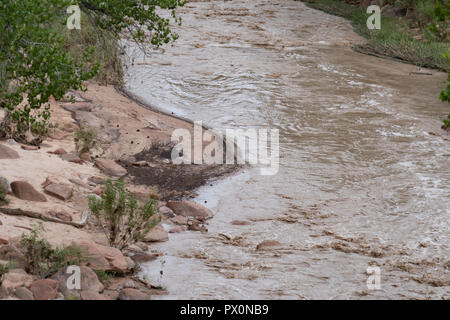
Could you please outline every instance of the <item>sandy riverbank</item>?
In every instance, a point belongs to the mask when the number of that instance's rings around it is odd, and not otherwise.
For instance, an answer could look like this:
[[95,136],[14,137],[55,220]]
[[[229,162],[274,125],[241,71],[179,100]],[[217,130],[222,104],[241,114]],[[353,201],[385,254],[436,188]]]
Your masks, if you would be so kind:
[[[184,165],[176,166],[170,162],[171,138],[173,130],[180,128],[188,130],[193,133],[193,123],[168,115],[144,105],[112,86],[101,86],[90,82],[87,92],[75,93],[76,103],[51,101],[52,123],[54,127],[38,149],[31,148],[19,144],[14,141],[0,141],[0,177],[4,178],[13,186],[6,209],[19,209],[41,215],[43,219],[50,218],[54,221],[46,221],[25,216],[13,216],[0,211],[0,239],[5,245],[18,244],[17,238],[35,228],[36,222],[41,222],[45,230],[44,237],[54,245],[66,245],[85,241],[107,246],[107,240],[89,216],[83,228],[66,224],[82,222],[83,214],[89,211],[87,198],[89,194],[101,194],[104,181],[109,175],[121,176],[126,171],[124,177],[129,191],[142,200],[153,194],[158,194],[159,198],[160,214],[165,225],[174,226],[166,230],[161,226],[156,227],[145,240],[149,242],[169,240],[169,232],[182,232],[186,230],[206,231],[205,221],[188,222],[192,217],[179,216],[166,206],[167,201],[194,197],[193,190],[208,180],[235,171],[233,166]],[[97,148],[81,156],[75,153],[74,133],[81,127],[95,129],[99,143]],[[20,191],[13,187],[16,181],[25,181],[36,191],[28,198],[19,195]],[[49,192],[48,185],[57,186],[68,194],[66,197]],[[111,167],[106,168],[100,164],[105,158]]]

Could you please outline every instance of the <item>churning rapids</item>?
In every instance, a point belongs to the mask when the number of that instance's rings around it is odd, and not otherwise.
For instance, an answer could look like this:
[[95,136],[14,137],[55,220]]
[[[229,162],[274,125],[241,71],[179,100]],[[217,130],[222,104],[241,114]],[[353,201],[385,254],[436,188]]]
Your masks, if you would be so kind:
[[[180,12],[184,24],[176,30],[181,38],[164,52],[156,52],[148,57],[137,56],[135,65],[128,69],[127,85],[129,89],[155,106],[216,128],[272,128],[280,131],[280,169],[276,176],[262,176],[257,169],[249,169],[234,176],[201,188],[197,200],[212,210],[216,215],[209,223],[209,233],[191,232],[170,235],[171,241],[151,246],[165,253],[163,259],[143,265],[143,274],[169,291],[167,298],[186,299],[245,299],[450,298],[450,205],[450,137],[440,128],[440,121],[448,112],[448,106],[439,102],[437,98],[446,78],[445,74],[431,71],[432,75],[417,75],[430,72],[413,66],[352,52],[351,45],[365,41],[355,34],[347,21],[306,7],[302,2],[287,0],[190,1]],[[368,266],[378,266],[381,271],[381,290],[368,290],[366,283]],[[256,251],[256,245],[266,239],[278,241],[284,245],[276,250]],[[229,223],[235,219],[251,221],[250,225],[236,226]]]

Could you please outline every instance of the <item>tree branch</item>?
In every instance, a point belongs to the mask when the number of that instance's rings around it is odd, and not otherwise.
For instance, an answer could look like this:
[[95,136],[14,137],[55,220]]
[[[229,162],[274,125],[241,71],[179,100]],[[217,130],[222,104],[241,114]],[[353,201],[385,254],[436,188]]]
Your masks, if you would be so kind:
[[49,222],[53,222],[62,224],[71,225],[75,227],[80,228],[84,227],[86,224],[88,215],[88,211],[85,211],[82,218],[80,222],[69,222],[61,220],[56,218],[48,217],[42,214],[36,212],[23,210],[18,208],[6,208],[0,207],[0,212],[6,214],[6,215],[19,216],[26,216],[31,218],[38,219]]

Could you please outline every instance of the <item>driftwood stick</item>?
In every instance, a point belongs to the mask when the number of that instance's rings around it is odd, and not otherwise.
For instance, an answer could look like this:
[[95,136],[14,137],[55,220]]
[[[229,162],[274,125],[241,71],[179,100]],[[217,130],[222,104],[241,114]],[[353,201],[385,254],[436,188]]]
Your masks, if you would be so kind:
[[45,216],[42,214],[36,212],[13,208],[8,208],[0,207],[0,212],[6,214],[6,215],[21,216],[26,216],[31,218],[38,219],[48,222],[53,222],[62,224],[71,225],[75,227],[80,228],[84,227],[86,224],[88,215],[88,211],[84,212],[83,215],[82,220],[79,222],[71,222],[65,221],[55,218]]
[[151,284],[146,280],[134,275],[130,277],[131,279],[142,284],[148,289],[157,289],[159,290],[163,288],[160,286],[156,286]]

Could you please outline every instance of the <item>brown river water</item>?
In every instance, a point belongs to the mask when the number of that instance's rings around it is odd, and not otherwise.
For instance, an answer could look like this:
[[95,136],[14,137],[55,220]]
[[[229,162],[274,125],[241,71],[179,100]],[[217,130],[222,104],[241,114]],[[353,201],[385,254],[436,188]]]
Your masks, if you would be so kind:
[[[168,299],[315,299],[450,298],[450,138],[440,127],[442,118],[449,113],[448,105],[439,102],[437,98],[446,78],[445,74],[353,52],[350,46],[365,41],[355,34],[347,21],[306,7],[304,3],[290,0],[220,1],[190,2],[180,11],[184,24],[177,28],[180,38],[173,46],[145,58],[137,57],[136,64],[128,69],[128,88],[155,106],[193,120],[201,120],[213,128],[278,128],[280,135],[280,170],[275,176],[261,176],[258,170],[249,168],[234,176],[201,188],[196,200],[211,209],[216,215],[209,223],[209,233],[191,232],[170,235],[170,241],[151,247],[165,253],[161,259],[143,266],[142,275],[169,290]],[[380,290],[370,290],[366,284],[368,266],[380,267]],[[281,241],[282,248],[265,251],[254,250],[257,244],[266,239]],[[236,226],[230,223],[236,219],[252,221],[250,225]],[[417,75],[416,72],[431,72],[433,75]]]

